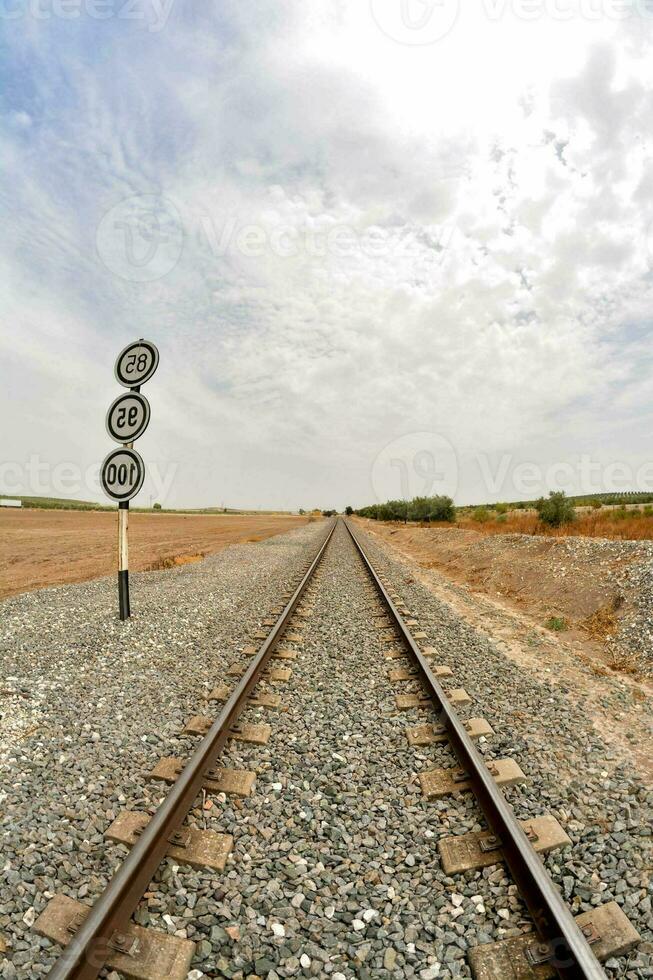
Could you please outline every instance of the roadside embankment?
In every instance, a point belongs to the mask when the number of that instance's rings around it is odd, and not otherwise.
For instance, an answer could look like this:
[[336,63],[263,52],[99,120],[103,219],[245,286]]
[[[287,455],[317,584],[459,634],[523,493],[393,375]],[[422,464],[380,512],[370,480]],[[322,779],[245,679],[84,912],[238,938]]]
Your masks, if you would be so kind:
[[579,537],[549,537],[519,534],[491,535],[459,528],[428,528],[363,520],[365,528],[423,567],[434,569],[482,594],[490,596],[532,618],[540,625],[550,625],[579,641],[598,658],[614,669],[653,676],[653,543],[642,541],[621,541]]

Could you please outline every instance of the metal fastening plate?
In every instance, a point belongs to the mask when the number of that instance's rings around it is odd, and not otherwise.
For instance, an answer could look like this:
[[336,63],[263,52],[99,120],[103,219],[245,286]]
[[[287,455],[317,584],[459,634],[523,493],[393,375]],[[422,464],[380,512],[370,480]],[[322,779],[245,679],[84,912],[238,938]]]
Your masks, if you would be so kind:
[[[131,923],[120,936],[114,933],[107,943],[108,953],[105,965],[111,970],[115,970],[132,980],[185,980],[190,967],[195,948],[194,942]],[[72,934],[69,927],[77,917],[88,912],[88,907],[64,895],[57,895],[52,899],[36,921],[34,927],[36,932],[63,946],[69,944]],[[122,947],[133,952],[121,952]]]
[[468,783],[459,781],[460,777],[460,770],[452,768],[439,768],[418,774],[423,795],[428,798],[438,798],[452,794],[470,788]]
[[395,668],[388,671],[388,678],[390,682],[398,682],[412,680],[417,676],[417,672],[414,668],[406,667],[398,667],[400,668]]
[[419,693],[411,693],[409,694],[400,694],[396,695],[396,705],[399,710],[408,710],[414,708],[419,708],[424,709],[432,707],[431,699],[426,695]]
[[[413,746],[423,746],[447,741],[449,737],[444,726],[425,723],[414,726],[406,727],[406,734],[409,744]],[[471,738],[475,738],[495,734],[487,721],[482,718],[474,718],[464,723],[466,729]]]
[[[558,974],[549,960],[536,966],[529,962],[527,950],[537,941],[533,934],[476,947],[469,952],[470,967],[475,980],[550,980]],[[574,917],[580,928],[590,927],[591,948],[598,961],[603,962],[612,957],[623,955],[640,942],[640,936],[616,902],[610,902]]]
[[[217,793],[221,792],[239,796],[249,796],[255,780],[255,773],[247,770],[233,770],[220,767],[212,777],[205,776],[204,787],[207,791]],[[175,783],[183,767],[182,761],[174,757],[163,757],[149,775],[149,779],[161,780],[167,783]]]
[[272,655],[273,659],[289,660],[293,660],[297,659],[298,652],[290,649],[280,648],[274,651]]
[[271,733],[271,725],[265,724],[238,723],[229,731],[230,738],[242,742],[263,745],[268,743]]
[[243,797],[250,797],[256,776],[254,772],[245,770],[235,770],[222,768],[219,772],[219,778],[216,780],[207,778],[204,785],[207,790],[213,792],[222,792],[228,795],[233,795]]
[[261,692],[250,696],[249,702],[252,707],[258,707],[271,710],[274,709],[284,711],[288,710],[286,706],[282,706],[280,696],[276,694]]
[[206,699],[210,701],[213,700],[222,702],[228,699],[230,692],[229,686],[223,684],[215,687],[207,694]]
[[[420,774],[419,778],[423,794],[428,798],[438,798],[457,792],[471,789],[471,785],[468,779],[460,776],[461,770],[453,768],[438,768]],[[495,771],[493,775],[497,784],[502,786],[511,785],[527,781],[525,775],[515,761],[511,759],[499,759],[492,762]]]
[[452,704],[468,704],[472,702],[472,699],[464,688],[455,688],[453,689],[449,689],[446,693],[447,697]]
[[[443,839],[437,843],[443,869],[447,875],[490,866],[504,860],[500,844],[490,830],[486,830]],[[531,841],[534,850],[541,854],[570,845],[571,841],[555,817],[547,815],[520,822],[525,833],[530,826],[538,836]]]
[[472,738],[488,737],[494,735],[495,733],[487,720],[481,717],[476,717],[467,720],[463,723],[468,735]]
[[187,843],[183,847],[171,842],[167,853],[170,858],[183,864],[198,868],[208,868],[220,871],[224,869],[228,857],[233,847],[233,836],[189,827]]
[[161,780],[168,783],[175,782],[183,767],[182,761],[175,757],[162,757],[148,776],[148,779],[155,780]]
[[185,727],[182,731],[182,735],[205,735],[208,731],[213,723],[214,719],[207,716],[198,715],[192,717],[187,723]]
[[436,736],[434,732],[434,726],[429,723],[425,723],[412,726],[406,727],[406,734],[409,745],[414,746],[423,746],[432,744],[437,741],[444,740],[445,736],[441,734]]
[[274,667],[269,670],[268,679],[272,682],[288,682],[292,673],[292,668],[286,668]]
[[131,958],[137,956],[140,951],[141,945],[137,937],[129,932],[122,932],[115,931],[111,935],[108,942],[108,946],[112,951],[123,954]]

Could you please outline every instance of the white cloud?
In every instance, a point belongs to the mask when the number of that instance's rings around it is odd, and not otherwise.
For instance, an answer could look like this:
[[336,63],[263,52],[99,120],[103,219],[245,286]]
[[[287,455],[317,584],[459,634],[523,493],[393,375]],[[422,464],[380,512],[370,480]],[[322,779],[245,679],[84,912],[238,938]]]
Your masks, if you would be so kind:
[[[25,84],[8,90],[3,148],[8,163],[2,196],[12,217],[4,247],[3,411],[17,417],[5,446],[5,459],[21,461],[31,452],[88,465],[109,450],[102,419],[114,392],[112,357],[132,337],[150,336],[161,349],[161,369],[149,388],[154,417],[140,448],[147,463],[180,463],[168,504],[327,505],[371,500],[370,473],[383,446],[412,432],[440,431],[461,455],[459,500],[484,494],[469,466],[476,453],[509,451],[516,459],[559,458],[585,450],[619,458],[642,455],[635,439],[622,439],[619,424],[649,418],[650,381],[632,368],[650,328],[653,175],[647,126],[652,100],[650,59],[635,27],[650,30],[650,21],[543,17],[533,23],[486,3],[491,15],[465,10],[440,42],[420,47],[397,43],[380,31],[366,6],[277,4],[250,8],[233,2],[216,14],[173,8],[165,28],[154,33],[127,20],[28,23],[10,39],[9,71],[31,64]],[[122,201],[142,194],[144,218],[129,231],[117,224]],[[120,275],[128,232],[139,267],[161,276]],[[179,214],[179,228],[156,222],[162,198]]]

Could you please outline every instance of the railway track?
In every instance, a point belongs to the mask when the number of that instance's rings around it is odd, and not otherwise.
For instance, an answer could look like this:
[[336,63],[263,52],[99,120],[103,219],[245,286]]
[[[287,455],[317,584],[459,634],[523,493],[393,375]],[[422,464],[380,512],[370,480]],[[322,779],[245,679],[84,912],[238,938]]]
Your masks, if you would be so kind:
[[480,980],[538,980],[554,976],[594,979],[606,976],[599,962],[623,954],[640,939],[619,905],[611,901],[573,918],[537,854],[570,845],[564,829],[547,812],[520,824],[500,788],[525,780],[517,759],[498,759],[488,764],[476,748],[475,740],[492,738],[491,718],[462,719],[455,708],[470,701],[465,690],[449,686],[455,682],[452,669],[437,662],[437,651],[422,644],[427,637],[395,591],[385,587],[368,556],[358,530],[341,521],[330,525],[315,555],[265,623],[269,631],[254,635],[258,645],[247,648],[250,663],[235,669],[241,676],[231,692],[222,678],[209,695],[208,705],[225,702],[216,719],[206,707],[186,724],[185,734],[202,738],[188,762],[164,756],[150,775],[172,786],[154,815],[125,810],[106,831],[109,838],[130,847],[130,852],[91,909],[63,895],[55,896],[34,924],[37,931],[65,948],[49,975],[54,980],[96,977],[106,967],[141,980],[186,977],[192,965],[195,944],[187,939],[135,924],[131,917],[166,856],[181,865],[224,871],[232,843],[230,835],[189,826],[187,818],[201,796],[222,793],[245,798],[251,793],[255,775],[252,770],[231,770],[217,764],[227,743],[266,744],[274,725],[246,723],[239,718],[250,705],[271,714],[283,707],[272,684],[289,682],[293,663],[304,640],[303,626],[311,621],[313,599],[319,592],[319,571],[334,533],[355,549],[367,580],[367,613],[385,646],[385,661],[377,666],[396,691],[396,709],[423,720],[407,725],[405,737],[408,746],[448,746],[457,763],[420,772],[420,789],[424,799],[441,799],[470,790],[488,828],[439,840],[437,858],[450,878],[505,862],[533,921],[534,931],[469,949],[468,960],[472,974]]

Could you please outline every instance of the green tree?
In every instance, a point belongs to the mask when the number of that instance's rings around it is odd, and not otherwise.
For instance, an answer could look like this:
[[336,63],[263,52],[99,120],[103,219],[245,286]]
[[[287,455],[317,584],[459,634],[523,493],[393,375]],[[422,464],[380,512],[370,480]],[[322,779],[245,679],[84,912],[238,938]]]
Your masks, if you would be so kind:
[[346,516],[351,516],[353,513],[353,509],[350,505],[346,506],[345,511]]
[[548,498],[540,498],[535,503],[535,507],[541,521],[545,524],[552,527],[558,527],[571,522],[575,520],[575,510],[573,501],[568,499],[564,491],[551,491]]

